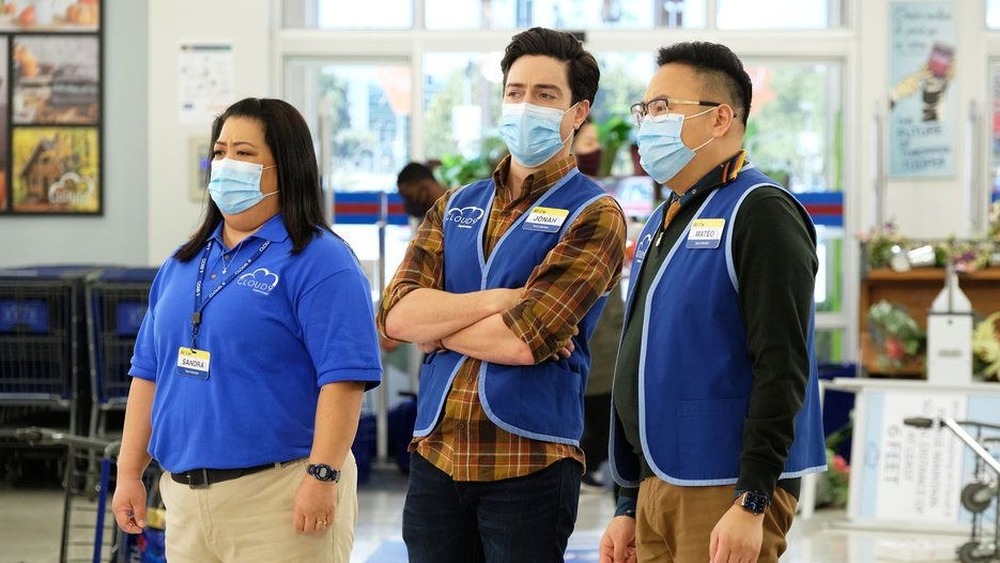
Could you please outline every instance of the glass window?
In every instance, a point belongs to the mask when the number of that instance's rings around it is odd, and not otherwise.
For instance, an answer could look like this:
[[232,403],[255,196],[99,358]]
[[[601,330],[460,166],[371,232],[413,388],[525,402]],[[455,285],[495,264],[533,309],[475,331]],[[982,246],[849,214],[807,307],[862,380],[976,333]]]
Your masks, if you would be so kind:
[[[486,53],[428,53],[423,58],[424,78],[424,146],[427,159],[443,160],[448,167],[459,158],[467,162],[482,158],[498,161],[504,145],[497,135],[496,124],[502,101],[502,73],[500,69],[501,54],[497,52]],[[469,174],[477,178],[490,174],[488,166],[484,175]]]
[[817,256],[819,264],[815,283],[814,298],[817,313],[834,313],[843,312],[843,285],[844,271],[843,264],[844,260],[843,251],[844,231],[842,227],[833,227],[821,225],[817,225]]
[[821,63],[777,62],[748,60],[745,67],[753,83],[753,105],[747,127],[745,144],[753,160],[760,168],[793,191],[841,191],[842,155],[842,112],[840,104],[842,97],[841,65],[834,63]]
[[302,58],[286,59],[285,70],[287,100],[298,107],[307,120],[317,145],[326,187],[336,191],[394,191],[396,174],[410,159],[409,137],[411,114],[411,73],[409,63],[344,63]]
[[752,2],[744,0],[717,0],[717,25],[719,29],[823,29],[841,26],[841,0],[756,0]]
[[[844,362],[847,356],[844,344],[845,340],[845,331],[842,329],[817,329],[815,332],[815,345],[816,355],[818,363],[823,364],[837,363]],[[838,374],[838,376],[844,376],[844,374]],[[849,377],[854,375],[846,375]]]
[[988,29],[1000,29],[1000,0],[986,0],[986,24]]
[[597,125],[601,144],[604,151],[611,154],[604,157],[611,162],[604,167],[607,175],[626,176],[642,172],[634,168],[630,147],[634,141],[634,129],[629,109],[632,104],[642,99],[648,82],[655,70],[654,54],[645,53],[594,53],[601,69],[600,86],[591,110],[591,118]]
[[366,0],[362,4],[341,0],[283,0],[282,5],[282,22],[284,28],[299,28],[341,30],[355,29],[362,30],[410,29],[413,25],[413,0]]
[[427,29],[510,29],[540,26],[561,29],[600,29],[604,28],[629,29],[660,27],[701,28],[705,27],[705,0],[483,0],[479,2],[455,2],[451,0],[425,0],[425,20]]
[[[746,69],[753,83],[753,103],[744,143],[750,158],[760,169],[794,192],[842,192],[842,81],[840,64],[831,62],[784,62],[747,60]],[[837,219],[813,217],[817,223],[819,270],[817,274],[815,297],[817,312],[843,312],[843,213]],[[829,210],[830,204],[821,207]]]

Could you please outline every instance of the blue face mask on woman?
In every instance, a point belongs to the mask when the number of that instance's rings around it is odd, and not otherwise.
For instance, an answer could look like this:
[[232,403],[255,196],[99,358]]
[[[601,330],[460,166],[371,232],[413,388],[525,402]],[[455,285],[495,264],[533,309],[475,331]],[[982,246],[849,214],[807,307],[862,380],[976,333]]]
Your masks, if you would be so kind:
[[544,163],[557,153],[567,140],[561,137],[560,128],[563,116],[577,105],[575,104],[566,110],[538,106],[526,103],[518,104],[503,104],[499,128],[499,134],[511,153],[512,157],[525,167],[534,168]]
[[211,197],[222,212],[228,215],[237,214],[247,210],[259,203],[267,196],[276,194],[279,190],[266,194],[260,192],[260,182],[264,166],[255,163],[224,158],[211,161],[211,174],[208,190]]
[[694,158],[696,151],[713,141],[714,137],[694,149],[687,147],[681,140],[682,127],[685,120],[705,115],[714,109],[714,107],[699,113],[686,117],[682,114],[671,113],[655,116],[646,116],[641,123],[637,137],[638,151],[642,168],[656,181],[662,184],[671,179]]

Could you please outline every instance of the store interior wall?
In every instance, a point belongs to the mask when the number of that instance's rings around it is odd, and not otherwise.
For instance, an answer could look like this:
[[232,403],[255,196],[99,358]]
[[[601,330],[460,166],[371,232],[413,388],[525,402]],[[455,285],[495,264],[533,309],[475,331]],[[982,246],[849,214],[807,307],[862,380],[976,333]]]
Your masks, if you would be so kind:
[[0,218],[0,267],[48,264],[102,264],[147,265],[150,233],[147,208],[149,198],[147,157],[148,113],[147,77],[150,66],[147,50],[147,30],[148,0],[103,0],[105,13],[103,62],[104,68],[103,172],[102,179],[104,213],[100,216],[45,216],[5,215]]
[[272,1],[266,0],[180,0],[160,1],[149,1],[149,149],[148,212],[148,256],[149,265],[158,265],[191,234],[201,219],[204,192],[192,197],[200,186],[191,186],[197,176],[197,162],[188,154],[191,139],[209,139],[211,122],[181,123],[179,117],[178,53],[182,43],[219,42],[232,44],[234,72],[234,101],[249,96],[263,97],[270,95],[271,73],[270,38]]
[[[942,116],[955,123],[956,174],[951,178],[885,178],[882,220],[895,222],[901,232],[912,238],[944,239],[953,236],[961,238],[983,234],[973,231],[974,205],[988,206],[988,184],[991,180],[990,133],[991,100],[988,88],[988,33],[985,28],[985,2],[981,0],[962,0],[954,3],[957,20],[956,71],[949,96],[958,96],[957,115]],[[856,186],[845,186],[847,197],[856,199],[847,206],[856,213],[854,224],[864,231],[877,223],[874,185],[878,168],[876,161],[878,151],[885,148],[876,144],[874,125],[876,116],[881,117],[883,129],[888,126],[888,107],[890,51],[889,38],[891,1],[880,0],[876,2],[857,2],[856,24],[860,64],[858,79],[853,82],[859,95],[855,99],[859,105],[853,113],[857,134],[854,138],[845,137],[845,153],[855,151],[851,160],[861,166],[860,175],[847,170],[845,176],[856,178]],[[969,183],[979,182],[977,201],[970,201]],[[974,126],[969,119],[973,107],[978,114],[979,122]]]

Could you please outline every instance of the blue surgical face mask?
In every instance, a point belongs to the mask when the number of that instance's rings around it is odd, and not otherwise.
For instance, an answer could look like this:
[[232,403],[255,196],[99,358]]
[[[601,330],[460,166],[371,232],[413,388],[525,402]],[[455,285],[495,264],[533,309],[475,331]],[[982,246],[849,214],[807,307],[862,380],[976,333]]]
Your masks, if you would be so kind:
[[526,103],[518,104],[503,104],[499,128],[499,133],[509,150],[513,158],[525,167],[534,168],[546,162],[556,154],[569,138],[563,139],[560,132],[561,122],[565,113],[573,109],[576,104],[565,110],[538,106]]
[[641,123],[637,137],[638,151],[642,168],[656,181],[662,184],[673,178],[694,158],[696,151],[713,141],[713,137],[694,149],[687,147],[681,140],[682,127],[685,120],[705,115],[714,109],[714,107],[699,113],[686,117],[682,114],[670,113],[657,116],[646,116]]
[[260,164],[226,158],[211,161],[211,173],[208,191],[213,200],[222,212],[228,215],[238,214],[249,209],[259,203],[267,196],[276,194],[279,190],[266,194],[261,193],[260,186],[261,175],[265,168]]

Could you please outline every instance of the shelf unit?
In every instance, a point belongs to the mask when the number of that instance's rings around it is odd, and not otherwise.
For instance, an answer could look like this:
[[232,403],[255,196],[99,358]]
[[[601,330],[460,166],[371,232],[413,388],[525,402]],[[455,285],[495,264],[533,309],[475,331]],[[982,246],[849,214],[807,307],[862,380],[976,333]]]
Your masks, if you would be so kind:
[[[877,357],[868,330],[868,311],[871,305],[883,299],[891,303],[905,307],[921,328],[926,329],[928,309],[944,284],[945,270],[941,268],[922,268],[904,272],[896,272],[889,269],[870,269],[861,280],[859,304],[861,363],[870,377],[889,377],[907,379],[921,379],[925,377],[923,366],[920,362],[911,362],[896,371],[877,365]],[[959,274],[959,284],[963,292],[969,297],[977,316],[985,316],[1000,310],[1000,268],[988,268],[974,272]]]

